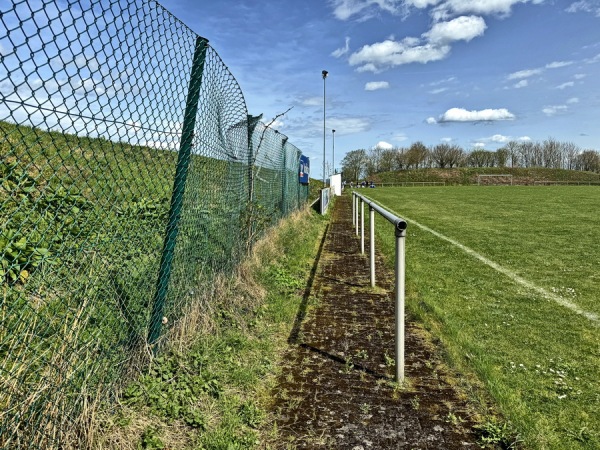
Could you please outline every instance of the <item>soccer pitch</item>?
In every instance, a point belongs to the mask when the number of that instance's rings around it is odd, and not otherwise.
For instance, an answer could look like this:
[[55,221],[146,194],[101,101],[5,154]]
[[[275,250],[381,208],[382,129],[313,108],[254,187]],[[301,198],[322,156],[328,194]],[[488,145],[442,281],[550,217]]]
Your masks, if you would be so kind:
[[[504,417],[511,422],[528,448],[545,449],[588,449],[600,447],[600,280],[600,188],[577,186],[459,186],[442,187],[370,189],[362,192],[409,222],[406,246],[407,307],[422,320],[444,344],[452,363],[482,383]],[[391,262],[394,248],[391,227],[381,219],[377,225],[378,243]]]

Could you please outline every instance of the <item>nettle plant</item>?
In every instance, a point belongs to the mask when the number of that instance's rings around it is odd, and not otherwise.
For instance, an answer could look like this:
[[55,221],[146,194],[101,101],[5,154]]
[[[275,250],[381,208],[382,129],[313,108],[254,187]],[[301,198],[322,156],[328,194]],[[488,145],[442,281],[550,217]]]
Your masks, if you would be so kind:
[[35,244],[26,236],[14,229],[10,229],[0,234],[0,279],[11,284],[18,282],[25,283],[33,270],[37,268],[44,262],[52,264],[54,263],[50,255],[50,249]]

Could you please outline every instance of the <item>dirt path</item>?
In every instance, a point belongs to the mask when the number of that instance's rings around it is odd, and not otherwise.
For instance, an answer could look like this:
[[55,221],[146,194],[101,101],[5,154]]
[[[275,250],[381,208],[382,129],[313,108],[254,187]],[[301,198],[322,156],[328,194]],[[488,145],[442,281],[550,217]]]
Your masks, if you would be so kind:
[[[434,347],[424,339],[422,330],[409,320],[406,326],[406,375],[408,387],[400,390],[393,382],[394,326],[394,309],[392,293],[380,288],[371,289],[369,285],[368,256],[360,254],[360,243],[352,228],[351,199],[347,195],[337,199],[329,228],[324,239],[317,268],[312,285],[304,299],[313,298],[317,301],[304,318],[306,302],[299,313],[297,325],[290,338],[291,347],[277,390],[275,408],[277,425],[284,440],[281,445],[305,449],[453,449],[478,448],[468,407],[449,382],[447,375],[439,366]],[[378,260],[378,286],[393,286],[393,274],[382,272],[383,264]]]

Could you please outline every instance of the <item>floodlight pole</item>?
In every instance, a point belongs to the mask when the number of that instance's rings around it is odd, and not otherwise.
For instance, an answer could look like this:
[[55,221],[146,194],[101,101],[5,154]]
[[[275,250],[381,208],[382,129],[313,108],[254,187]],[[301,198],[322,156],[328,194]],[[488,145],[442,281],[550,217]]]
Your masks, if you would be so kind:
[[322,69],[323,87],[323,187],[326,188],[326,101],[325,103],[326,95],[326,83],[325,81],[329,71],[323,70]]

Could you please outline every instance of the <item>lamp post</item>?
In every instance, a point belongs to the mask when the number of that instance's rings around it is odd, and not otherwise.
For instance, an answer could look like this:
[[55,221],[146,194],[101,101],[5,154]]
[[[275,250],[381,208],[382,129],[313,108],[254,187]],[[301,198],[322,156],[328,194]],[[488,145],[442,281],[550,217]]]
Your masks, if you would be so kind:
[[325,100],[326,96],[326,90],[325,86],[326,86],[325,80],[328,74],[327,70],[322,70],[323,86],[323,187],[326,187],[326,127],[326,105]]
[[335,129],[332,129],[332,172],[334,174],[336,173],[335,168]]

